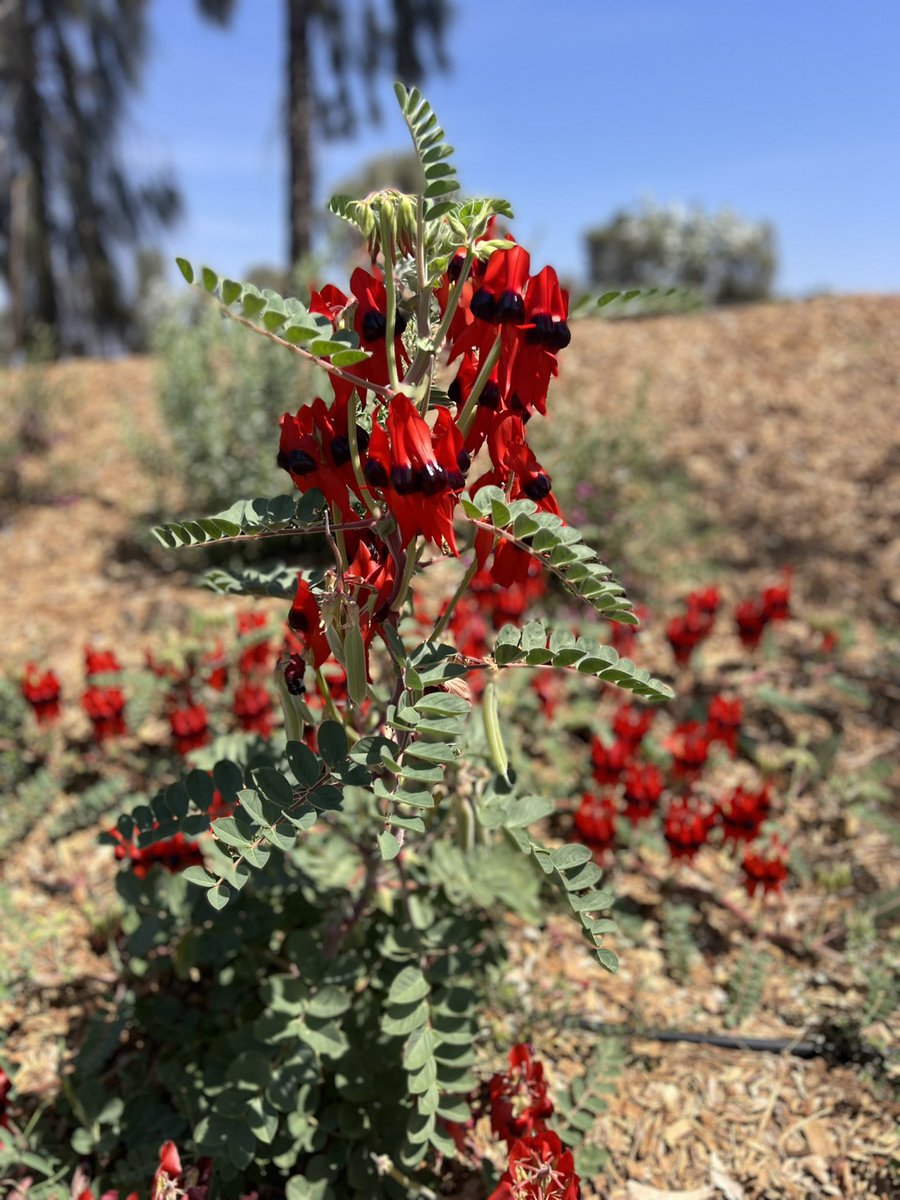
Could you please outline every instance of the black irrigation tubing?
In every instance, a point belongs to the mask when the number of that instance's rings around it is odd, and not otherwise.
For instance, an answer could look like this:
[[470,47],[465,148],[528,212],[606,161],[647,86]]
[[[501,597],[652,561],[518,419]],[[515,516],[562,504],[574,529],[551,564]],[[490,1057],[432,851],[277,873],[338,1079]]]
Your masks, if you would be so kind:
[[637,1040],[647,1040],[665,1043],[685,1043],[710,1046],[723,1049],[789,1054],[802,1059],[823,1058],[833,1064],[863,1063],[883,1061],[884,1056],[879,1049],[853,1037],[841,1030],[828,1027],[811,1039],[749,1037],[741,1035],[713,1034],[675,1030],[645,1030],[630,1026],[593,1021],[587,1017],[576,1021],[579,1028],[604,1035]]

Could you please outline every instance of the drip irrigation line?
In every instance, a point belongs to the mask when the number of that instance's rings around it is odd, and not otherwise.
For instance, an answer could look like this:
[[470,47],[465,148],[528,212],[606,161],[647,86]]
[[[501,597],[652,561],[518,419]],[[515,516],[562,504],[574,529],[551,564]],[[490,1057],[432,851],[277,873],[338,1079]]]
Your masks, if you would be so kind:
[[785,1053],[803,1059],[823,1058],[833,1065],[884,1062],[885,1056],[881,1050],[837,1026],[823,1026],[820,1033],[806,1039],[753,1037],[666,1029],[643,1029],[625,1025],[600,1022],[581,1017],[576,1023],[582,1029],[608,1036],[665,1043],[687,1043],[731,1050],[747,1050],[780,1054]]

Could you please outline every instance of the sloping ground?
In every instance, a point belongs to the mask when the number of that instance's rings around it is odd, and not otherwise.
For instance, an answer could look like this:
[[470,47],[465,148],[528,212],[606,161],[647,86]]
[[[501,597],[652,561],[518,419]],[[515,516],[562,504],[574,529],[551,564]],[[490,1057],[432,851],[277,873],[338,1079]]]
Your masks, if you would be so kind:
[[[579,325],[554,400],[553,420],[594,423],[621,417],[641,400],[665,466],[683,470],[713,525],[711,554],[735,572],[718,579],[727,589],[770,580],[775,566],[794,565],[798,607],[855,617],[850,660],[864,673],[900,606],[900,480],[896,438],[900,420],[900,297],[849,297],[706,314]],[[876,1084],[856,1067],[827,1068],[823,1062],[636,1041],[609,1112],[597,1130],[612,1159],[595,1192],[606,1200],[638,1200],[670,1193],[641,1191],[641,1186],[687,1189],[685,1197],[799,1200],[823,1196],[891,1199],[900,1187],[888,1164],[899,1151],[885,1083]],[[16,671],[30,655],[54,663],[65,677],[80,678],[82,645],[93,636],[136,663],[151,636],[169,625],[181,628],[192,609],[220,612],[231,603],[191,588],[188,570],[162,575],[137,554],[121,555],[140,513],[155,499],[155,483],[141,475],[130,448],[135,431],[153,428],[152,362],[68,363],[48,370],[53,440],[49,455],[24,459],[21,476],[34,501],[12,508],[0,530],[0,606],[4,615],[4,664]],[[57,1073],[65,1031],[113,980],[102,946],[87,944],[109,888],[110,865],[85,834],[56,845],[31,837],[4,873],[7,900],[29,920],[24,945],[21,920],[0,920],[0,960],[17,961],[31,986],[15,985],[0,1013],[0,1025],[17,1025],[11,1049],[20,1068],[19,1087],[45,1094]],[[589,1038],[561,1031],[554,1015],[565,1009],[631,1025],[721,1030],[727,987],[746,936],[723,907],[708,918],[714,949],[694,961],[683,985],[668,975],[656,921],[645,919],[638,947],[625,949],[621,974],[612,979],[592,967],[569,922],[556,922],[539,942],[522,930],[511,984],[520,996],[519,1012],[497,1020],[510,1036],[530,1031],[557,1079],[575,1069]],[[767,943],[768,965],[759,1005],[740,1032],[797,1037],[820,1017],[858,1008],[864,995],[846,960],[833,950],[809,962]],[[814,847],[830,865],[848,859],[882,891],[897,883],[896,851],[886,837],[846,816],[845,832]],[[849,775],[898,750],[886,688],[880,719],[867,718],[847,700],[844,745],[836,768]],[[767,916],[788,935],[830,927],[855,895],[829,896],[800,886]],[[784,666],[766,667],[780,691],[791,691],[790,668],[807,654],[808,632],[798,624],[778,633],[789,649]],[[616,879],[616,888],[645,913],[665,903],[655,881],[635,872]],[[801,786],[791,812],[809,829],[819,817],[817,793]],[[702,670],[710,682],[733,649],[733,639],[713,640]],[[659,627],[651,627],[643,647],[663,660]],[[896,1031],[882,1021],[871,1034],[896,1045]],[[822,815],[823,828],[845,819],[837,810]],[[661,580],[658,599],[678,590]],[[687,888],[703,881],[688,872]]]
[[704,314],[578,325],[556,394],[571,395],[581,420],[598,421],[641,404],[660,432],[664,459],[683,468],[714,521],[726,529],[717,548],[722,558],[737,568],[792,564],[810,599],[886,619],[896,618],[900,587],[900,296],[853,296],[738,308]]
[[[600,422],[641,403],[661,441],[662,459],[683,469],[720,532],[716,556],[737,568],[795,565],[799,590],[812,601],[886,621],[896,617],[900,596],[900,297],[835,297],[693,315],[579,324],[552,401],[551,420]],[[137,561],[116,561],[114,548],[139,525],[139,513],[155,499],[154,483],[141,475],[133,453],[134,437],[154,428],[152,361],[135,359],[117,362],[71,362],[46,370],[53,444],[48,456],[24,463],[23,476],[39,502],[22,506],[0,528],[0,602],[4,615],[4,645],[11,665],[30,653],[49,655],[65,668],[76,663],[84,637],[123,639],[184,616],[184,609],[222,601],[198,596],[186,570],[164,579]],[[18,380],[0,376],[0,405]]]

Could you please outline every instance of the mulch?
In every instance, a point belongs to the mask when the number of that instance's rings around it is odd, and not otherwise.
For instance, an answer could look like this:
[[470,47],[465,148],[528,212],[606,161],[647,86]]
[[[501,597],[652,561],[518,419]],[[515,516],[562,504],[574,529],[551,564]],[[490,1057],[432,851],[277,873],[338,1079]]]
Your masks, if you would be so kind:
[[[852,620],[855,639],[842,658],[842,670],[873,689],[875,708],[867,713],[848,695],[842,714],[844,737],[833,770],[846,774],[897,758],[897,687],[890,680],[886,639],[900,608],[900,480],[897,433],[897,385],[900,380],[900,297],[857,296],[622,322],[595,322],[578,330],[562,373],[573,398],[564,419],[601,421],[640,401],[659,429],[661,459],[685,472],[698,501],[714,518],[715,557],[732,571],[723,583],[770,581],[776,568],[791,564],[798,610]],[[731,1051],[634,1039],[615,1095],[592,1135],[610,1154],[601,1178],[587,1183],[587,1193],[608,1200],[796,1200],[828,1196],[888,1200],[900,1196],[896,1057],[886,1072],[742,1050]],[[160,574],[135,547],[135,528],[156,494],[132,454],[134,431],[154,429],[151,361],[65,363],[47,369],[53,439],[49,452],[21,465],[29,497],[0,527],[0,590],[7,670],[18,671],[31,656],[55,665],[67,685],[81,678],[82,645],[93,638],[137,665],[151,640],[185,627],[192,613],[232,612],[240,603],[194,590],[188,568]],[[6,983],[0,1014],[19,1089],[47,1098],[65,1061],[65,1038],[115,978],[95,931],[112,899],[113,863],[88,832],[52,844],[37,830],[4,865],[0,952]],[[614,977],[596,967],[568,921],[553,919],[544,934],[512,925],[510,981],[521,1001],[515,1013],[497,1012],[493,1041],[529,1036],[553,1077],[578,1073],[596,1035],[567,1028],[563,1016],[574,1013],[638,1030],[662,1027],[721,1032],[731,977],[750,935],[727,909],[711,902],[703,910],[717,950],[696,958],[683,984],[669,977],[657,922],[647,918]],[[803,1038],[822,1019],[857,1013],[865,998],[861,979],[833,944],[811,960],[762,938],[768,961],[759,1004],[735,1033]],[[847,857],[884,893],[900,885],[896,848],[887,837],[809,787],[796,795],[789,820],[831,823],[845,821],[845,840],[805,848],[825,863]],[[763,929],[792,935],[831,927],[858,901],[852,889],[830,896],[801,884],[763,914]],[[614,885],[643,911],[656,912],[666,902],[652,850],[642,850]],[[729,867],[714,850],[705,850],[683,884],[740,902]],[[713,639],[701,668],[710,681],[726,668],[730,647]],[[864,1030],[869,1039],[897,1051],[897,1014]],[[789,624],[783,634],[796,662],[806,654],[806,626]],[[648,661],[662,661],[661,633],[649,631]]]

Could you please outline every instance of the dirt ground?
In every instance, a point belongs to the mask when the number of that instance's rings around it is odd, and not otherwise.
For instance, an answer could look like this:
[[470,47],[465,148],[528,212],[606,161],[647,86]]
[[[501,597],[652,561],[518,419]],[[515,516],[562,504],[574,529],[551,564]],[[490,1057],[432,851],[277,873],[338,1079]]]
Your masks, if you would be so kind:
[[[715,555],[737,578],[770,581],[776,567],[792,564],[798,609],[853,620],[855,638],[842,666],[875,693],[874,710],[862,714],[848,697],[844,741],[834,769],[846,775],[899,758],[900,684],[892,675],[887,638],[897,634],[900,605],[900,297],[857,296],[579,326],[562,372],[592,420],[602,421],[640,397],[659,434],[663,462],[683,468],[700,502],[715,521]],[[637,1040],[595,1137],[611,1154],[594,1194],[613,1200],[804,1200],[808,1197],[899,1197],[897,1116],[888,1081],[857,1065],[827,1066],[824,1060]],[[123,361],[66,363],[47,369],[52,440],[49,453],[20,463],[26,502],[8,508],[0,530],[0,588],[6,669],[15,673],[32,656],[57,668],[63,680],[79,678],[84,641],[96,639],[138,662],[147,642],[197,609],[220,612],[238,603],[193,589],[189,567],[159,571],[134,543],[134,528],[155,494],[129,449],[133,431],[153,427],[153,364],[144,358]],[[25,943],[19,921],[0,920],[0,956],[21,964],[21,974],[0,997],[0,1024],[12,1030],[7,1050],[19,1068],[18,1087],[47,1096],[59,1069],[68,1022],[113,982],[109,960],[86,940],[110,891],[111,865],[84,834],[55,845],[33,839],[0,873],[8,905],[29,917]],[[747,935],[726,908],[711,906],[707,920],[718,949],[695,960],[686,979],[677,985],[666,970],[658,925],[648,919],[615,978],[597,971],[565,922],[552,922],[549,939],[533,942],[524,930],[511,981],[523,1000],[508,1029],[545,1041],[558,1078],[577,1070],[592,1035],[562,1032],[541,1014],[572,1009],[605,1022],[721,1032],[728,982]],[[767,942],[768,965],[760,1003],[738,1034],[794,1037],[861,1004],[862,983],[833,942],[812,956]],[[900,885],[896,846],[887,834],[848,815],[844,846],[822,845],[825,860],[847,855],[885,895]],[[826,931],[856,900],[852,892],[827,898],[807,886],[764,919],[764,929],[798,936],[812,926]],[[652,873],[620,876],[616,888],[647,912],[661,901]],[[864,1032],[897,1053],[897,1013]],[[799,790],[795,819],[815,824],[819,794]],[[727,655],[713,644],[705,669],[713,679]],[[687,886],[705,887],[717,868],[712,862],[704,876],[687,874]],[[802,655],[804,632],[787,630]],[[0,377],[0,402],[15,383]]]

